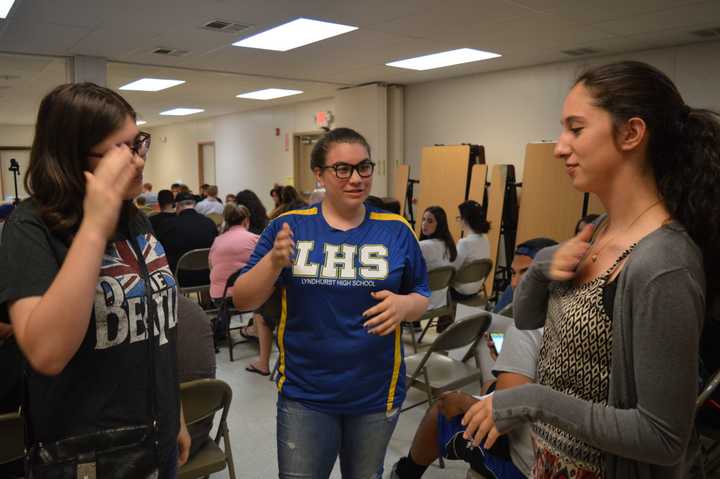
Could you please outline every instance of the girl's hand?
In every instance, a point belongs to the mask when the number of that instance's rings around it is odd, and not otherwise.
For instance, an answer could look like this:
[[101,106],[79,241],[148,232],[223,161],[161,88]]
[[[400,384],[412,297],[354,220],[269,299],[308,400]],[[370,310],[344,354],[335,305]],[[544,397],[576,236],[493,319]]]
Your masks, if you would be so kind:
[[110,238],[116,230],[119,213],[127,191],[142,167],[137,165],[133,153],[125,144],[111,148],[102,158],[93,172],[85,172],[86,184],[86,190],[83,205],[83,223],[106,239]]
[[368,333],[382,336],[391,334],[396,328],[408,315],[411,310],[408,296],[396,294],[386,290],[376,292],[371,292],[372,297],[380,303],[370,308],[363,313],[363,318],[371,318],[362,325],[368,330]]
[[549,276],[551,280],[558,281],[566,281],[574,278],[577,273],[577,269],[580,263],[587,253],[591,246],[590,242],[592,238],[593,230],[593,225],[587,225],[574,237],[562,244],[554,254],[549,271]]

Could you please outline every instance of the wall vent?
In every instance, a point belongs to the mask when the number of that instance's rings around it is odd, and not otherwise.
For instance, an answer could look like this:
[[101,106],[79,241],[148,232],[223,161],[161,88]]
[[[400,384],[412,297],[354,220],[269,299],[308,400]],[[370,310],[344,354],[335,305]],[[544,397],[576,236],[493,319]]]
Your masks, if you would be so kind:
[[191,52],[187,50],[178,49],[174,49],[161,47],[153,50],[152,53],[155,54],[169,56],[174,56],[178,57],[187,55]]
[[600,53],[600,51],[596,49],[590,48],[576,48],[578,49],[563,50],[562,53],[563,53],[570,56],[579,56],[595,54]]
[[720,37],[720,27],[713,28],[708,28],[689,32],[693,35],[702,38],[706,39],[711,38],[716,38]]
[[230,33],[235,34],[246,30],[252,26],[235,22],[217,19],[204,23],[201,28],[208,30],[217,32]]

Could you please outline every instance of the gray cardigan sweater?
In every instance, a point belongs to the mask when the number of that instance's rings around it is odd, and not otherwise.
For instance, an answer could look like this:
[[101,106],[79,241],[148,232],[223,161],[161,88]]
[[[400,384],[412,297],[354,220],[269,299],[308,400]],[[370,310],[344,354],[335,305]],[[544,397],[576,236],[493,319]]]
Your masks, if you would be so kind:
[[[698,442],[694,427],[695,401],[698,391],[698,368],[699,340],[705,313],[705,278],[700,250],[678,222],[671,222],[643,238],[630,255],[617,279],[618,285],[613,308],[613,337],[608,407],[568,396],[543,385],[531,384],[496,392],[493,399],[494,417],[498,431],[504,433],[523,421],[542,421],[564,429],[589,444],[606,452],[606,478],[643,479],[688,478],[692,467],[698,456]],[[550,280],[547,275],[552,255],[557,247],[542,250],[514,293],[514,317],[518,329],[535,329],[543,326],[546,320]]]

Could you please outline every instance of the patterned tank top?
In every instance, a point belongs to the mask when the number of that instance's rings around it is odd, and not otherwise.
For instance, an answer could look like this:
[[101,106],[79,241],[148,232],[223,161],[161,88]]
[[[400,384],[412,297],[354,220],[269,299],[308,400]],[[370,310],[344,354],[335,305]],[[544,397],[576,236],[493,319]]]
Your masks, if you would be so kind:
[[[612,305],[604,305],[603,292],[615,270],[630,253],[636,244],[632,244],[615,262],[605,274],[589,282],[577,285],[570,282],[552,283],[543,340],[538,359],[537,375],[538,383],[573,397],[607,406],[612,345]],[[547,479],[552,478],[593,479],[605,477],[604,453],[578,439],[571,434],[559,428],[543,422],[536,422],[532,428],[536,456],[532,477]]]

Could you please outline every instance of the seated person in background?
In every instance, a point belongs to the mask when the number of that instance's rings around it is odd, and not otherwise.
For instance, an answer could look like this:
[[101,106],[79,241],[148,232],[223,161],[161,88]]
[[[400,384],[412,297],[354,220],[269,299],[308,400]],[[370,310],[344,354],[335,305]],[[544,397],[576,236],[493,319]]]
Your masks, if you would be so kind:
[[159,238],[162,231],[165,227],[166,223],[175,221],[177,217],[173,193],[169,190],[160,190],[158,193],[158,199],[159,213],[153,215],[148,218],[158,238]]
[[396,214],[400,214],[400,205],[398,201],[393,198],[389,197],[382,198],[375,196],[371,195],[367,198],[366,202],[376,207],[384,210],[388,212]]
[[227,194],[225,200],[225,204],[229,204],[231,203],[235,204],[236,202],[236,198],[234,194]]
[[[215,378],[216,372],[216,364],[211,321],[199,305],[182,295],[178,295],[177,302],[177,352],[178,378],[181,383],[199,379]],[[190,458],[208,441],[213,421],[211,417],[196,424],[187,426],[191,438]]]
[[7,220],[14,209],[14,205],[10,204],[0,204],[0,244],[2,244],[2,233],[4,225]]
[[534,238],[516,246],[511,267],[511,285],[507,287],[498,300],[494,308],[493,312],[499,312],[512,303],[513,295],[513,288],[516,288],[522,276],[529,268],[536,254],[542,249],[547,247],[556,245],[557,242],[548,238]]
[[[211,267],[210,277],[211,283],[210,296],[219,305],[224,300],[223,295],[229,277],[235,272],[244,267],[255,249],[259,236],[248,231],[251,214],[248,208],[243,205],[227,204],[224,213],[225,231],[216,238],[210,250],[209,259]],[[263,375],[269,375],[269,359],[272,347],[273,332],[271,327],[266,324],[265,319],[260,313],[254,313],[252,325],[244,326],[240,332],[243,337],[250,339],[257,339],[259,343],[259,357],[247,366],[246,370]],[[219,316],[216,333],[219,339],[224,337],[227,324],[230,318]],[[232,297],[232,286],[226,290],[226,297]]]
[[366,200],[366,203],[378,208],[385,210],[385,204],[382,198],[373,195],[369,195]]
[[[155,230],[156,235],[165,249],[171,271],[175,274],[178,261],[183,254],[195,249],[210,248],[218,233],[217,228],[213,221],[195,211],[195,198],[191,193],[181,192],[176,196],[177,218],[173,221],[167,222],[161,230]],[[203,271],[182,271],[177,278],[180,285],[185,286],[201,285],[210,283],[209,270]]]
[[282,186],[276,183],[275,183],[270,191],[270,195],[273,201],[273,210],[278,207],[279,207],[282,202],[281,199]]
[[[211,281],[210,294],[212,299],[222,299],[226,284],[230,275],[244,266],[252,253],[258,240],[258,235],[248,231],[250,219],[250,211],[245,205],[236,206],[231,204],[224,208],[224,232],[214,240],[210,249],[209,260],[211,267],[210,277]],[[226,296],[231,296],[232,288],[228,288]]]
[[220,199],[217,197],[218,193],[218,189],[216,185],[210,185],[205,189],[206,197],[196,205],[196,211],[201,214],[207,216],[214,213],[214,214],[223,215],[223,205]]
[[173,198],[175,197],[180,193],[182,184],[176,182],[171,185],[171,190],[173,194]]
[[[451,266],[457,257],[457,251],[455,242],[449,230],[447,216],[443,208],[436,206],[430,206],[424,211],[422,219],[420,240],[419,244],[429,272],[443,266]],[[428,309],[443,307],[446,303],[447,289],[440,291],[432,291]],[[452,318],[440,318],[437,327],[438,332],[442,332],[452,321]]]
[[157,194],[152,192],[153,186],[151,183],[147,182],[143,184],[143,193],[140,195],[145,198],[146,204],[147,206],[154,207],[158,202]]
[[383,200],[385,206],[384,207],[385,210],[391,213],[400,214],[401,208],[400,202],[394,198],[390,197],[384,197]]
[[[534,457],[529,424],[524,424],[514,429],[506,436],[501,437],[490,450],[472,446],[472,438],[464,439],[463,415],[478,402],[480,398],[458,391],[445,394],[428,410],[416,432],[409,454],[396,462],[391,475],[391,479],[419,479],[432,462],[440,456],[452,460],[459,459],[468,462],[470,466],[469,478],[523,479],[530,476]],[[537,358],[542,339],[542,330],[519,330],[512,326],[506,331],[503,347],[498,357],[493,371],[497,378],[493,390],[508,389],[535,381]]]
[[236,195],[236,204],[246,206],[250,212],[250,224],[248,230],[255,234],[260,235],[268,224],[268,219],[266,210],[263,204],[257,195],[251,190],[245,190],[240,191]]
[[[489,230],[489,224],[485,218],[485,212],[477,201],[470,200],[462,203],[458,207],[460,215],[456,219],[461,222],[461,227],[464,234],[457,244],[457,257],[453,263],[456,270],[473,261],[490,257],[489,243],[486,234]],[[477,294],[483,286],[483,281],[460,285],[453,284],[450,290],[451,296],[456,300],[467,299]]]
[[154,210],[151,207],[147,205],[146,199],[143,195],[139,196],[135,199],[135,203],[138,209],[144,213],[146,216]]
[[581,218],[576,225],[574,234],[575,236],[580,233],[581,230],[587,225],[591,224],[595,222],[599,216],[598,214],[590,214]]
[[304,208],[308,206],[297,191],[293,186],[283,186],[280,191],[280,202],[276,208],[270,213],[270,219],[273,219],[289,211],[300,209]]

